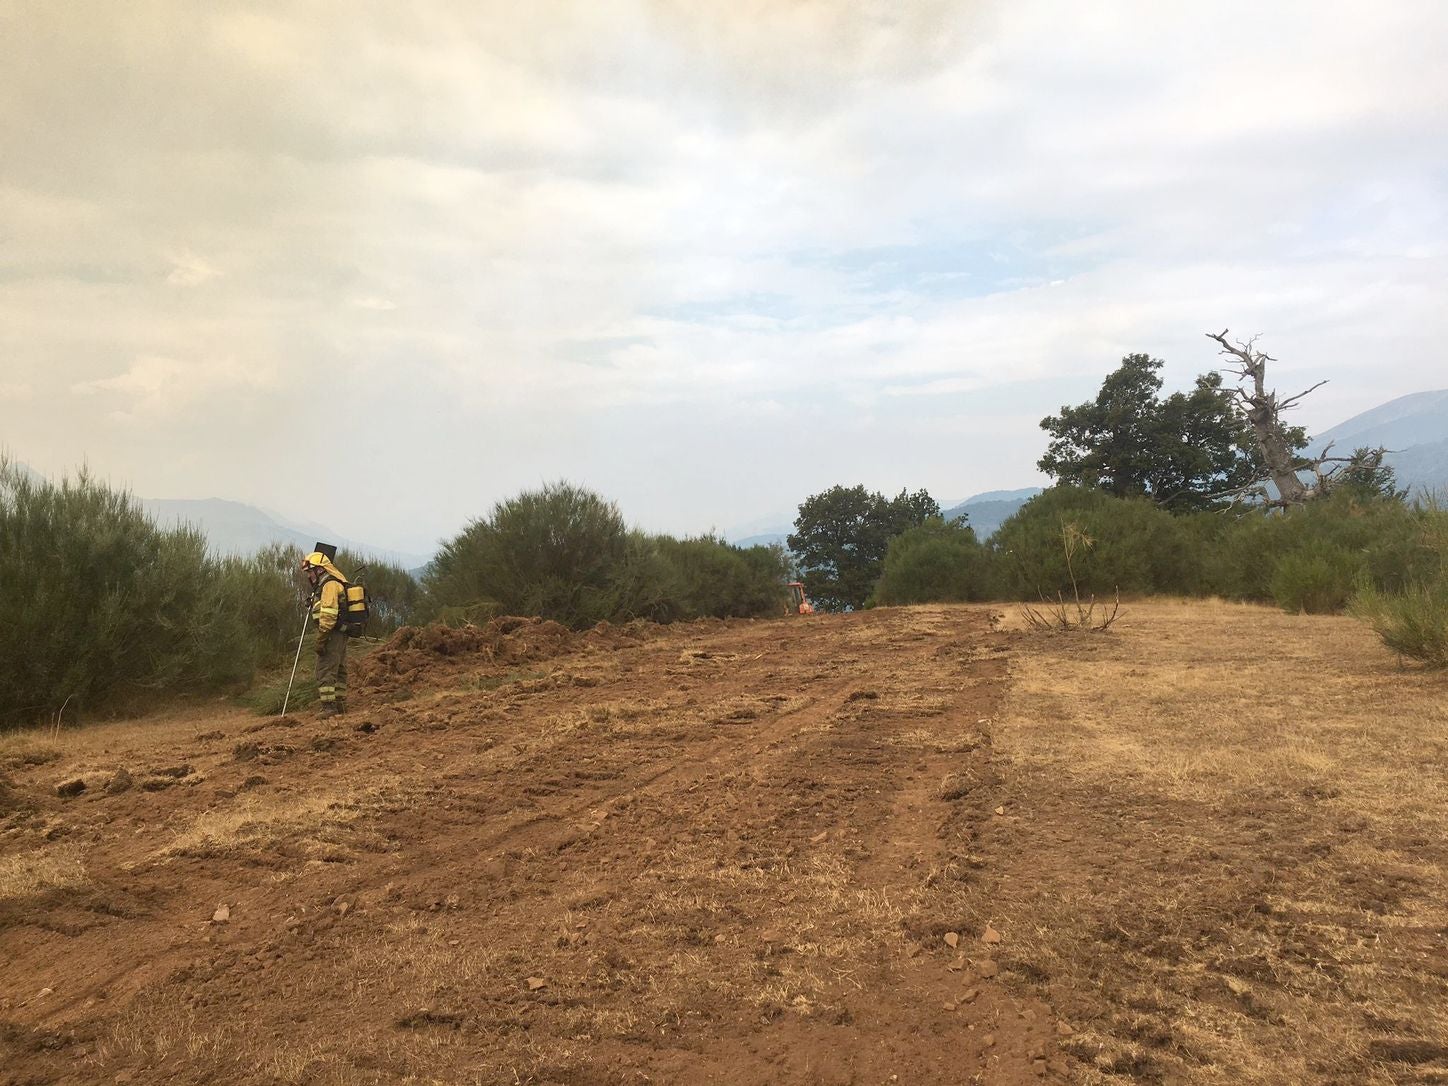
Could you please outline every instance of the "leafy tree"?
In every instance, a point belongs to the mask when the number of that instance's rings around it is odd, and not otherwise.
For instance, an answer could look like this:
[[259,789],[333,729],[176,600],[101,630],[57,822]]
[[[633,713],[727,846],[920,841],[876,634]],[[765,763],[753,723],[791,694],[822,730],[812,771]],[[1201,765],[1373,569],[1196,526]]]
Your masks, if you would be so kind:
[[[1177,513],[1213,507],[1261,477],[1261,455],[1245,418],[1223,389],[1221,375],[1214,372],[1198,377],[1192,390],[1160,398],[1162,361],[1145,354],[1125,355],[1119,368],[1106,377],[1094,401],[1063,409],[1040,423],[1052,438],[1038,466],[1062,484],[1097,488],[1121,498],[1146,498]],[[1288,434],[1301,445],[1306,441],[1299,427]]]
[[924,489],[913,493],[904,490],[891,500],[860,485],[848,488],[839,485],[808,498],[799,506],[795,529],[786,542],[797,560],[809,596],[827,611],[864,608],[880,576],[891,538],[940,514],[939,506]]
[[1357,447],[1333,478],[1332,489],[1347,493],[1361,500],[1383,499],[1401,502],[1407,498],[1408,489],[1398,487],[1395,469],[1384,462],[1385,450],[1381,448]]

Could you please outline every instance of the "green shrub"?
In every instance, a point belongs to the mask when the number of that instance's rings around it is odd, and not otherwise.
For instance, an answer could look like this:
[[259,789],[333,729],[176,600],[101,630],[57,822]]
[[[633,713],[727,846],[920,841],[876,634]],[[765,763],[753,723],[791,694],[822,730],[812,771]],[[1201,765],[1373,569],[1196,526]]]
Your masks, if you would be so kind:
[[1114,592],[1143,594],[1191,592],[1196,581],[1196,541],[1183,527],[1182,521],[1144,499],[1123,499],[1091,488],[1056,486],[1040,493],[1004,522],[991,540],[992,592],[998,597],[1019,599],[1056,598],[1058,594],[1071,596],[1073,588],[1060,540],[1063,525],[1070,523],[1094,543],[1077,560],[1075,574],[1081,595],[1111,596]]
[[616,506],[590,491],[560,482],[498,503],[489,514],[442,547],[424,578],[423,612],[442,621],[474,621],[504,613],[542,616],[577,629],[605,620],[624,621],[640,618],[663,622],[708,615],[725,617],[777,614],[782,610],[785,558],[780,548],[737,548],[710,536],[683,540],[652,536],[627,528]]
[[1369,623],[1391,650],[1437,668],[1448,667],[1448,511],[1432,500],[1416,505],[1413,509],[1417,533],[1414,543],[1412,569],[1406,574],[1407,584],[1366,583],[1350,602],[1350,612]]
[[1343,494],[1283,512],[1252,512],[1238,518],[1226,518],[1203,554],[1203,591],[1234,599],[1276,601],[1290,609],[1299,610],[1294,584],[1306,592],[1313,583],[1338,601],[1334,609],[1341,610],[1359,580],[1391,592],[1420,581],[1435,569],[1438,561],[1423,532],[1432,511],[1394,501]]
[[673,602],[665,584],[667,569],[651,539],[627,528],[616,506],[593,492],[561,482],[497,503],[487,517],[472,522],[462,533],[442,546],[424,578],[425,606],[429,614],[441,617],[508,613],[541,616],[575,628],[584,628],[604,619],[671,618]]
[[[0,723],[20,723],[124,709],[166,693],[231,689],[247,686],[258,671],[290,662],[300,631],[307,593],[299,574],[300,550],[276,545],[249,557],[210,556],[203,536],[195,527],[157,527],[129,494],[97,481],[85,472],[56,484],[33,478],[0,461],[0,599],[6,600],[6,620],[0,626]],[[376,603],[371,632],[384,634],[410,619],[418,590],[415,580],[398,568],[374,562],[365,577]],[[356,569],[356,560],[339,554],[343,571]]]
[[1362,570],[1356,555],[1339,546],[1316,542],[1291,552],[1277,562],[1272,572],[1271,585],[1272,596],[1284,611],[1314,614],[1337,613],[1345,608],[1354,591],[1354,585]]
[[62,714],[64,719],[153,697],[159,691],[202,690],[247,681],[257,663],[277,642],[264,636],[258,641],[248,626],[279,599],[261,567],[238,560],[212,561],[200,532],[190,527],[157,528],[130,495],[98,482],[84,472],[57,485],[28,477],[0,462],[0,599],[6,600],[6,620],[0,626],[0,723],[26,722]]
[[898,605],[931,602],[960,602],[984,599],[990,571],[987,550],[977,541],[974,530],[960,522],[947,523],[937,516],[895,537],[889,542],[882,573],[871,602],[882,605]]
[[1431,583],[1410,586],[1397,592],[1386,592],[1370,586],[1360,590],[1351,601],[1351,612],[1371,625],[1387,647],[1400,654],[1420,661],[1434,668],[1448,668],[1448,578],[1440,577]]
[[656,542],[661,557],[669,569],[667,584],[674,595],[678,617],[750,617],[780,615],[784,612],[786,601],[783,586],[789,572],[788,562],[782,547],[762,547],[740,548],[711,536],[682,539],[660,537]]

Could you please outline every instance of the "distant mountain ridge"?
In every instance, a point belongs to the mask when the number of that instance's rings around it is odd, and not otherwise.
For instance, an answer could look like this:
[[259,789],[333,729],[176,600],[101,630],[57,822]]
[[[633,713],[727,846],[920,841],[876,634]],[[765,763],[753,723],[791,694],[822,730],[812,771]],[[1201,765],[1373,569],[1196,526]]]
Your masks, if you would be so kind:
[[320,525],[292,522],[248,504],[224,499],[140,499],[141,507],[160,525],[193,524],[203,532],[214,552],[244,556],[274,543],[294,545],[307,552],[318,541],[331,543],[349,551],[410,569],[430,562],[429,556],[386,549],[342,537]]
[[[316,542],[328,542],[354,553],[414,570],[426,566],[431,560],[430,556],[378,547],[340,536],[323,526],[305,522],[295,522],[248,504],[224,499],[158,499],[136,498],[140,507],[158,526],[167,527],[183,524],[193,525],[202,531],[211,550],[221,555],[248,555],[272,544],[294,545],[309,552]],[[37,483],[47,482],[46,478],[23,462],[15,461],[13,465],[23,477]]]
[[1382,446],[1390,451],[1385,462],[1394,468],[1400,486],[1407,487],[1413,495],[1448,493],[1448,388],[1402,396],[1356,415],[1314,437],[1308,446],[1317,455],[1331,442],[1333,455],[1347,455],[1357,448]]
[[984,492],[941,512],[948,522],[964,515],[979,539],[984,541],[996,532],[1005,521],[1033,497],[1042,492],[1040,486],[1013,490],[1001,490]]

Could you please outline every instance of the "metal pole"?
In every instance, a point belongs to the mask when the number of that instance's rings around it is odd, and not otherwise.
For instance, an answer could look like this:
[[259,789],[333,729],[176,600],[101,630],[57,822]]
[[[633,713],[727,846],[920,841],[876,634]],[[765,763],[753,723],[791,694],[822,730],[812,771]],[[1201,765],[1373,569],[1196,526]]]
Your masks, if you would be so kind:
[[294,681],[310,615],[310,609],[305,609],[301,633],[299,637],[298,646],[291,675],[288,686],[281,715],[285,717],[289,701],[290,694]]

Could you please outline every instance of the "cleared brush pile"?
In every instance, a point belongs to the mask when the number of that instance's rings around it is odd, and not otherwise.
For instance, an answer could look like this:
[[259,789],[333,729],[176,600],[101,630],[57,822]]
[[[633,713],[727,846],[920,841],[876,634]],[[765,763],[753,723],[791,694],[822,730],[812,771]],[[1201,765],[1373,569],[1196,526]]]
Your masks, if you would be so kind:
[[383,692],[400,687],[409,687],[464,666],[473,667],[497,663],[518,664],[552,658],[572,648],[578,637],[563,625],[546,619],[505,616],[483,624],[452,627],[439,624],[402,627],[378,649],[356,666],[354,683],[358,688]]

